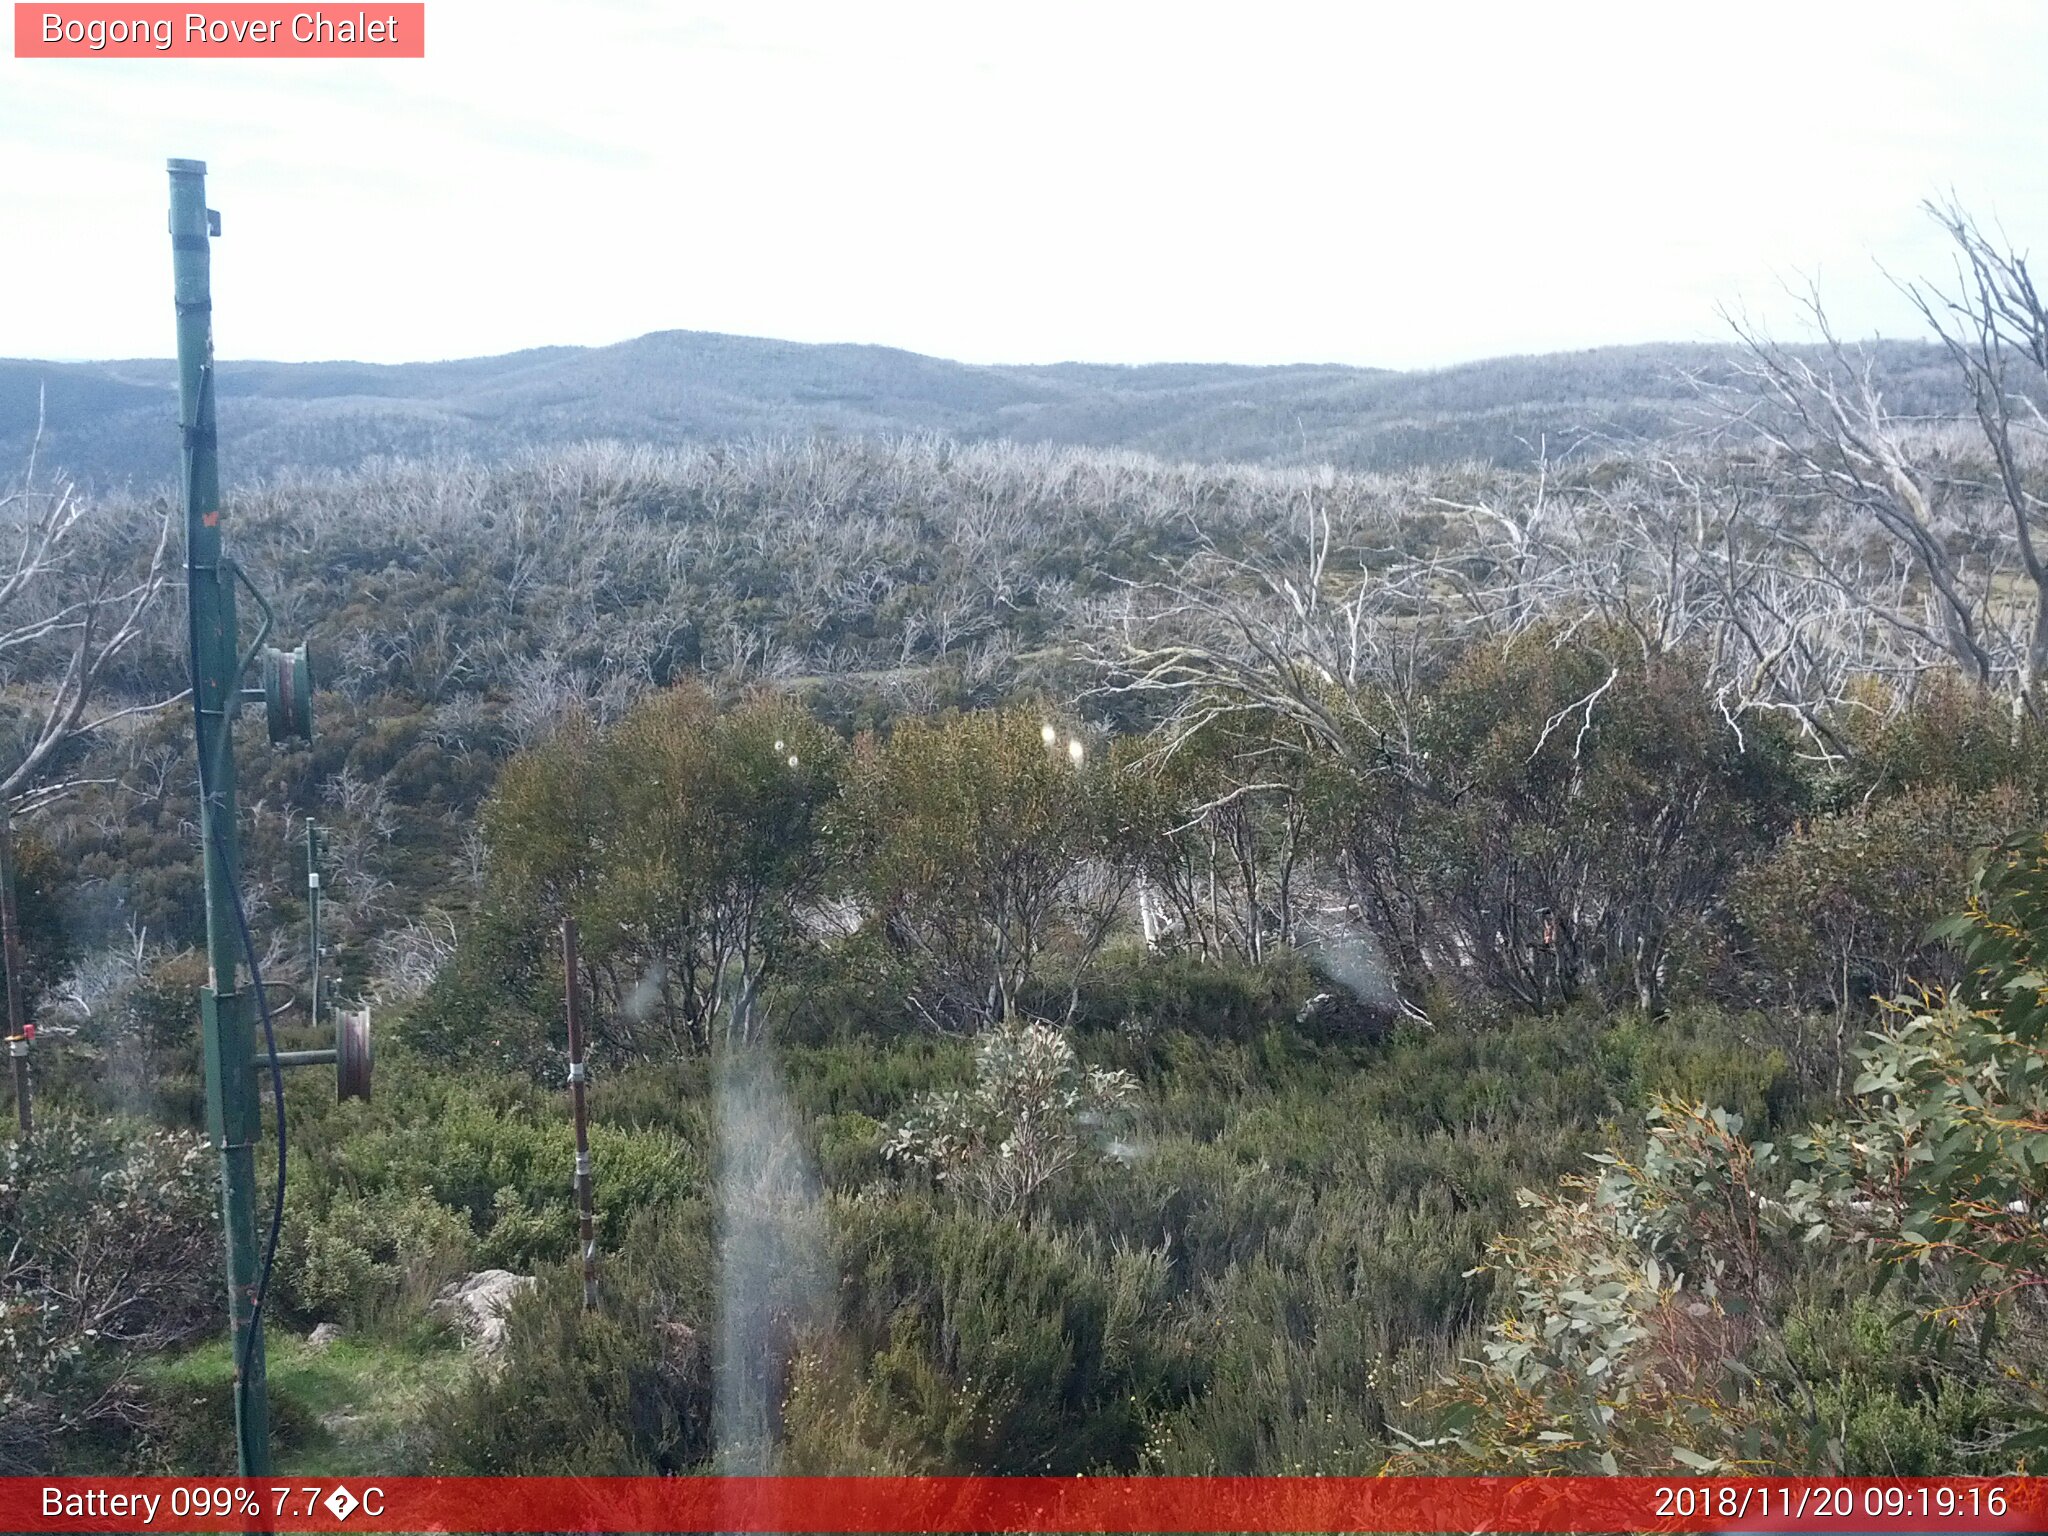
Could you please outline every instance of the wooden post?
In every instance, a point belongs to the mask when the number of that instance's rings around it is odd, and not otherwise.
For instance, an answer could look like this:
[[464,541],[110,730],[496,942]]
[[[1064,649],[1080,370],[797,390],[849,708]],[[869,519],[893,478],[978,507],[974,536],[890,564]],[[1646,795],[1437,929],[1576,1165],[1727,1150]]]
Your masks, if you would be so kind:
[[12,1059],[19,1137],[25,1143],[33,1132],[33,1121],[29,1067],[29,1038],[21,1033],[8,1036],[9,1053]]
[[19,1133],[25,1141],[33,1130],[28,1046],[33,1034],[25,1022],[21,975],[21,962],[11,803],[0,804],[0,963],[4,963],[7,1013],[7,1037],[13,1072]]
[[0,805],[0,958],[6,968],[6,997],[8,1034],[17,1037],[23,1035],[23,1002],[20,971],[20,940],[11,805]]
[[561,925],[569,1048],[568,1076],[571,1094],[575,1145],[574,1186],[579,1209],[579,1233],[582,1250],[585,1308],[597,1308],[597,1263],[593,1213],[592,1168],[588,1143],[583,1032],[578,987],[577,928],[573,917],[564,917]]

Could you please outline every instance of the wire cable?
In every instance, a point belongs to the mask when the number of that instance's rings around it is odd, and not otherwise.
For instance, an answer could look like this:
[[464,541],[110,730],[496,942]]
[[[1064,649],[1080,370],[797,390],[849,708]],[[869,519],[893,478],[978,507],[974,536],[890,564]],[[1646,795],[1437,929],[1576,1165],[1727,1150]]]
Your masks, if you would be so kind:
[[229,889],[250,974],[250,980],[262,1020],[273,1091],[276,1126],[277,1168],[271,1218],[248,1330],[244,1338],[237,1365],[238,1376],[245,1373],[261,1323],[279,1239],[284,1208],[288,1166],[283,1081],[272,1016],[238,882],[229,881]]

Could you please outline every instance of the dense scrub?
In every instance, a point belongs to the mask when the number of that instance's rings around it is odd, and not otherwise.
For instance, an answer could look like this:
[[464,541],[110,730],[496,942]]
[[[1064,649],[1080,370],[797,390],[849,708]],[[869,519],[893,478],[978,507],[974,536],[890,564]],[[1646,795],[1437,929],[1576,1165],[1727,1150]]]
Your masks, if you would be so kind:
[[[1772,485],[1755,459],[1615,460],[1400,476],[1176,468],[1130,457],[921,443],[565,453],[499,465],[390,465],[251,488],[230,508],[237,541],[321,666],[319,740],[282,753],[242,740],[243,858],[268,980],[304,995],[303,818],[326,824],[330,995],[375,1003],[382,1054],[376,1103],[335,1107],[317,1074],[289,1084],[292,1178],[270,1309],[279,1336],[328,1322],[413,1394],[378,1405],[377,1465],[456,1470],[1340,1471],[1748,1464],[1874,1472],[2012,1465],[2040,1400],[2041,1362],[1958,1362],[1894,1321],[1945,1307],[1964,1333],[1997,1316],[2035,1338],[2041,1257],[2023,1233],[1969,1234],[2013,1270],[2013,1295],[1856,1213],[1887,1173],[1858,1159],[1901,1104],[1937,1103],[1972,1135],[1956,1084],[2033,1043],[2001,1025],[1991,959],[1929,925],[1966,907],[1980,850],[2043,821],[2048,756],[2007,651],[1988,677],[1957,677],[1878,620],[1802,609],[1775,635],[1753,624],[1787,589],[1728,595]],[[193,1465],[189,1420],[219,1398],[210,1230],[188,1252],[92,1193],[147,1184],[170,1212],[207,1205],[194,1015],[201,923],[186,726],[174,711],[132,716],[66,760],[77,788],[23,829],[24,917],[51,1145],[75,1137],[75,1176],[0,1182],[1,1306],[21,1388],[0,1404],[0,1452],[30,1466],[57,1454],[32,1426],[64,1423],[79,1464]],[[603,1307],[580,1309],[559,1020],[572,978],[590,1005]],[[443,1282],[485,1266],[538,1274],[497,1371],[474,1372],[426,1306]],[[126,1346],[51,1285],[58,1227],[156,1275]],[[341,1465],[343,1429],[310,1356],[283,1351],[278,1415],[293,1457]],[[136,700],[181,684],[176,624],[166,614],[113,681]],[[2038,919],[1995,873],[1976,899],[1980,935]],[[1999,1200],[2037,1201],[2038,1160],[2001,1142]],[[1953,1166],[1912,1208],[1941,1222],[1980,1196]],[[1788,498],[1798,537],[1846,561],[1859,541]],[[1674,502],[1671,475],[1709,477],[1708,511]],[[1940,991],[1902,1020],[1876,1003],[1924,984]],[[561,972],[562,918],[581,925],[581,974]],[[311,1045],[295,996],[283,1044]]]
[[[379,1453],[427,1470],[613,1472],[734,1464],[716,1414],[734,1328],[734,1241],[754,1196],[729,1161],[735,1094],[720,1061],[766,1050],[787,1109],[751,1144],[778,1165],[765,1294],[742,1343],[767,1374],[768,1463],[797,1470],[1274,1471],[1518,1465],[1663,1466],[1675,1456],[1869,1472],[2001,1463],[2035,1379],[1936,1363],[1931,1345],[1881,1345],[1883,1249],[1836,1239],[1785,1147],[1825,1144],[1871,1003],[1786,936],[1829,937],[1828,912],[1852,913],[1868,980],[1964,970],[1921,920],[1966,900],[1965,842],[1882,838],[1931,796],[1969,810],[1971,835],[2037,814],[2031,755],[2016,747],[1995,775],[1948,746],[1984,724],[1967,696],[1937,695],[1886,729],[1854,781],[1811,773],[1766,730],[1733,747],[1683,658],[1626,669],[1589,719],[1517,753],[1511,721],[1543,724],[1602,652],[1587,638],[1466,653],[1438,690],[1428,760],[1454,764],[1459,792],[1333,774],[1322,760],[1232,796],[1244,734],[1180,752],[1015,710],[916,718],[846,742],[784,696],[720,701],[699,686],[651,694],[608,726],[576,721],[513,762],[482,811],[488,854],[453,956],[386,1032],[377,1102],[335,1107],[311,1078],[290,1085],[293,1179],[271,1308],[279,1330],[337,1322],[348,1336],[446,1358],[425,1304],[444,1281],[484,1266],[540,1273],[541,1288],[515,1311],[503,1370],[458,1377]],[[193,970],[162,960],[120,986],[50,1063],[57,1097],[191,1123]],[[558,919],[579,918],[595,1037],[593,1110],[604,1307],[581,1311],[560,1077]],[[185,1378],[103,1378],[169,1465]],[[1348,904],[1372,828],[1405,851],[1399,926]],[[1626,1368],[1629,1410],[1601,1434],[1549,1439]],[[1761,1238],[1710,1220],[1727,1190],[1791,1212]],[[1580,1316],[1586,1348],[1566,1359],[1520,1352],[1544,1315]],[[1697,1291],[1713,1322],[1646,1350]],[[1595,1306],[1607,1264],[1638,1279]],[[111,1372],[114,1357],[85,1350],[72,1369]],[[107,1058],[147,1062],[147,1073],[94,1073]],[[1830,879],[1852,890],[1832,907],[1810,893]]]

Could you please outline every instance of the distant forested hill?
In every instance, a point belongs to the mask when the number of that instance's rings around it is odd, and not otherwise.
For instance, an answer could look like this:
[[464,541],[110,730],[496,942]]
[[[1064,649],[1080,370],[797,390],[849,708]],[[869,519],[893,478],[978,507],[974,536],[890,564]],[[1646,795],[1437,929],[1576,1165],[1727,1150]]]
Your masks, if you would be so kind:
[[[1414,374],[1330,365],[973,366],[882,347],[804,344],[678,330],[599,348],[546,348],[486,358],[410,364],[224,362],[219,383],[224,473],[238,480],[287,468],[352,467],[376,456],[419,458],[458,452],[493,459],[513,450],[596,439],[672,445],[749,436],[946,434],[952,437],[1131,448],[1178,460],[1333,464],[1346,469],[1387,469],[1475,460],[1521,465],[1540,439],[1556,454],[1587,438],[1625,441],[1669,435],[1695,414],[1687,372],[1714,369],[1723,354],[1710,346],[1655,345],[1493,360]],[[0,359],[0,464],[19,464],[44,399],[43,462],[100,485],[150,485],[170,477],[176,464],[174,369],[168,360],[65,363]],[[1946,407],[1953,383],[1933,346],[1885,342],[1874,350],[1895,410]]]

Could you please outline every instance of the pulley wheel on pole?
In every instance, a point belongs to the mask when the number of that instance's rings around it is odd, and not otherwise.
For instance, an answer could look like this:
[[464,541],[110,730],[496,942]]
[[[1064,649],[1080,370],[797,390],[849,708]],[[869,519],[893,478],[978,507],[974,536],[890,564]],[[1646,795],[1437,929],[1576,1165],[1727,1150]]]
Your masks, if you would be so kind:
[[371,1096],[372,1058],[369,1009],[335,1009],[337,1103],[352,1099],[369,1100]]
[[312,737],[311,695],[312,685],[308,648],[303,644],[289,651],[265,646],[261,656],[261,676],[269,738],[273,744],[280,745],[292,740],[310,741]]

